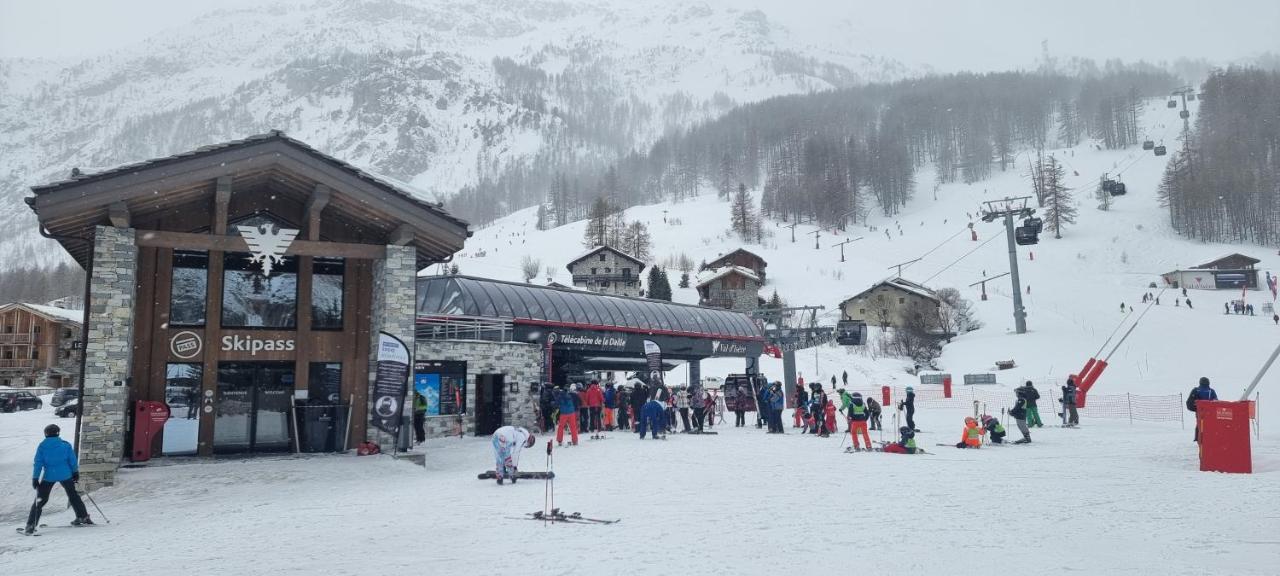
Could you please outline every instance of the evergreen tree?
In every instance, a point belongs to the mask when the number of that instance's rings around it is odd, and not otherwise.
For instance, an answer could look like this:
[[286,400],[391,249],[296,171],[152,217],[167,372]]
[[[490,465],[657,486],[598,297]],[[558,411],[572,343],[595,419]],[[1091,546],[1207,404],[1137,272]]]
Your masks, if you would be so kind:
[[1057,162],[1055,157],[1049,156],[1042,168],[1045,190],[1045,222],[1048,229],[1054,232],[1056,238],[1061,238],[1061,232],[1065,224],[1074,224],[1077,212],[1074,206],[1071,191],[1064,185],[1064,171],[1062,165]]
[[664,270],[655,265],[650,267],[648,275],[648,285],[647,294],[649,299],[671,301],[672,297],[672,290]]
[[619,247],[621,250],[643,262],[648,262],[651,258],[651,236],[645,225],[639,221],[633,221],[625,227],[622,236],[622,241]]
[[535,229],[539,230],[547,230],[547,212],[545,204],[539,204],[537,210]]
[[748,241],[757,234],[756,226],[758,219],[751,197],[744,183],[739,183],[738,188],[733,198],[731,210],[731,229],[740,235],[743,239]]
[[678,287],[683,288],[690,288],[690,276],[688,272],[682,272]]
[[608,245],[607,243],[611,212],[609,204],[604,197],[597,197],[591,206],[586,227],[584,231],[583,243],[585,248],[591,248]]

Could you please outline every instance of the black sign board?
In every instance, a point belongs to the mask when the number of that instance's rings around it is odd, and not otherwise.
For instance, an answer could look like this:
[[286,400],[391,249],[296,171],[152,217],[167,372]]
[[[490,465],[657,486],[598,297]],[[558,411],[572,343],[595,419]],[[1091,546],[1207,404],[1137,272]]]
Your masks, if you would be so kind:
[[401,423],[409,371],[410,356],[407,347],[397,338],[384,332],[380,334],[376,358],[375,381],[373,387],[373,401],[370,406],[372,420],[375,427],[393,435],[397,435]]
[[643,342],[647,340],[659,346],[664,357],[678,359],[703,358],[715,356],[742,357],[759,356],[763,351],[763,342],[654,334],[637,334],[607,330],[588,330],[572,328],[548,327],[516,323],[513,340],[520,342],[537,343],[545,348],[549,343],[554,350],[569,350],[621,354],[638,357],[647,355]]

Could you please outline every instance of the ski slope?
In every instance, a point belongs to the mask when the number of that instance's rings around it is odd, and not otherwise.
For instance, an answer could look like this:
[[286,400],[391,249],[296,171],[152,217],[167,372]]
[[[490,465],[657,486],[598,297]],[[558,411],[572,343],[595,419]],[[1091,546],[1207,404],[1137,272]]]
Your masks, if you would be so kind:
[[[799,224],[792,244],[790,230],[768,221],[764,245],[742,243],[729,230],[729,206],[708,185],[702,196],[686,202],[635,207],[626,211],[625,219],[645,222],[653,236],[653,257],[659,261],[684,253],[697,264],[743,246],[767,260],[768,281],[761,293],[766,299],[775,289],[788,305],[825,305],[821,321],[832,326],[839,318],[839,303],[897,272],[891,265],[925,256],[902,270],[903,277],[935,288],[954,287],[971,300],[985,328],[960,336],[946,346],[938,367],[957,375],[992,371],[995,361],[1014,359],[1018,368],[997,374],[1003,385],[1029,380],[1065,382],[1067,375],[1078,372],[1124,318],[1119,305],[1141,307],[1144,292],[1159,294],[1161,306],[1152,306],[1093,389],[1093,393],[1185,394],[1201,376],[1208,376],[1224,398],[1237,399],[1280,338],[1280,330],[1260,308],[1273,299],[1268,291],[1250,291],[1247,299],[1259,309],[1258,317],[1223,315],[1223,303],[1240,297],[1239,291],[1188,291],[1194,307],[1174,306],[1175,292],[1149,288],[1151,281],[1162,287],[1161,273],[1194,266],[1237,251],[1261,259],[1259,270],[1280,271],[1280,260],[1270,247],[1200,243],[1177,237],[1158,201],[1156,188],[1168,159],[1137,148],[1114,151],[1099,150],[1088,140],[1075,148],[1047,150],[1067,167],[1066,185],[1076,189],[1077,224],[1065,226],[1060,240],[1045,230],[1038,245],[1017,248],[1029,333],[1014,334],[1009,278],[989,282],[987,302],[971,284],[1009,270],[1003,222],[983,223],[978,217],[982,201],[1032,195],[1025,151],[1009,171],[980,183],[934,186],[935,177],[927,169],[918,173],[915,199],[894,218],[873,213],[865,224],[851,227],[847,234],[823,229],[815,250],[814,226]],[[571,283],[565,264],[580,252],[585,221],[538,232],[533,208],[515,214],[477,231],[456,260],[462,274],[521,281],[520,260],[527,254],[556,269],[555,281]],[[904,361],[872,356],[875,348],[851,349],[831,345],[797,353],[798,371],[809,381],[825,381],[847,370],[858,385],[908,385],[914,381]],[[1144,136],[1175,149],[1182,122],[1158,99],[1147,102],[1142,117]],[[1116,198],[1108,211],[1099,210],[1092,192],[1103,172],[1125,181],[1129,194]],[[703,363],[704,377],[742,370],[740,360],[717,359]],[[676,302],[697,303],[696,290],[675,288],[680,272],[668,270]],[[781,378],[781,362],[766,358],[761,366],[772,379]],[[845,247],[846,263],[833,245],[850,236],[861,239]],[[1261,401],[1264,416],[1280,417],[1280,405]],[[979,242],[972,242],[966,226],[973,221]],[[671,376],[678,383],[684,376],[678,368]]]

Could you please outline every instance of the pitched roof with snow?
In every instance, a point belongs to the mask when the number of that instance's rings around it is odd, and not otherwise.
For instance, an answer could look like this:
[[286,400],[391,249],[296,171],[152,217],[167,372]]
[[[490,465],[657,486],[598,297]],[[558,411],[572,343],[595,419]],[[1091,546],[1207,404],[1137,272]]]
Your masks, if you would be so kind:
[[567,268],[603,250],[607,250],[621,257],[636,263],[642,267],[646,266],[646,263],[613,247],[607,246],[598,246],[569,261],[566,265]]
[[740,266],[727,266],[715,270],[710,273],[700,275],[696,286],[701,287],[710,283],[717,279],[734,274],[740,275],[757,282],[760,282],[760,278],[751,270]]
[[923,285],[899,277],[879,282],[841,302],[842,304],[858,298],[882,286],[886,286],[937,302],[940,301],[935,291]]
[[44,305],[25,303],[11,303],[0,306],[0,312],[4,312],[12,308],[24,308],[30,311],[56,321],[63,322],[70,322],[78,325],[82,322],[84,310],[73,310]]
[[740,253],[751,257],[759,261],[761,269],[767,266],[767,262],[760,256],[743,248],[739,248],[720,256],[708,263],[708,268],[712,268],[716,267],[716,264],[724,262],[730,259],[735,255]]
[[1238,253],[1234,253],[1195,267],[1193,269],[1238,269],[1246,267],[1250,267],[1261,262],[1260,260]]

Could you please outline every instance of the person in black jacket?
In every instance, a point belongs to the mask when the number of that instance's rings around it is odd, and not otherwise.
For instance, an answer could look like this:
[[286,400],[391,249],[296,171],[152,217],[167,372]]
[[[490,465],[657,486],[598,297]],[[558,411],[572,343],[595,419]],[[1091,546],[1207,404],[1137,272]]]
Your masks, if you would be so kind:
[[1066,385],[1062,387],[1063,397],[1061,401],[1063,405],[1063,411],[1064,425],[1069,427],[1078,425],[1079,419],[1077,409],[1077,393],[1078,389],[1073,378],[1068,378]]
[[1029,399],[1022,393],[1023,389],[1021,388],[1016,391],[1017,395],[1017,399],[1014,407],[1009,410],[1008,414],[1014,419],[1017,426],[1023,437],[1022,439],[1012,442],[1015,444],[1025,444],[1031,442],[1029,429],[1026,419],[1028,412],[1027,404]]
[[1036,402],[1040,398],[1040,394],[1031,381],[1026,381],[1026,383],[1015,391],[1018,397],[1025,398],[1026,422],[1029,427],[1043,427],[1043,423],[1040,418]]
[[542,433],[550,432],[555,426],[555,391],[553,387],[550,383],[544,383],[541,388],[539,400],[539,407],[541,411],[542,419]]
[[906,413],[906,420],[907,426],[911,428],[915,433],[920,431],[916,426],[914,422],[914,413],[915,409],[914,402],[916,397],[912,386],[906,386],[906,398],[899,402],[899,410],[905,409]]
[[638,380],[633,380],[633,385],[630,393],[631,417],[635,426],[638,426],[642,415],[643,407],[649,396],[649,392],[647,386],[642,382]]
[[617,407],[616,426],[621,430],[630,430],[630,420],[629,415],[631,403],[631,393],[629,389],[623,386],[618,386],[616,403]]
[[882,430],[881,420],[882,408],[880,404],[872,397],[868,396],[866,400],[869,416],[869,426],[871,430]]

